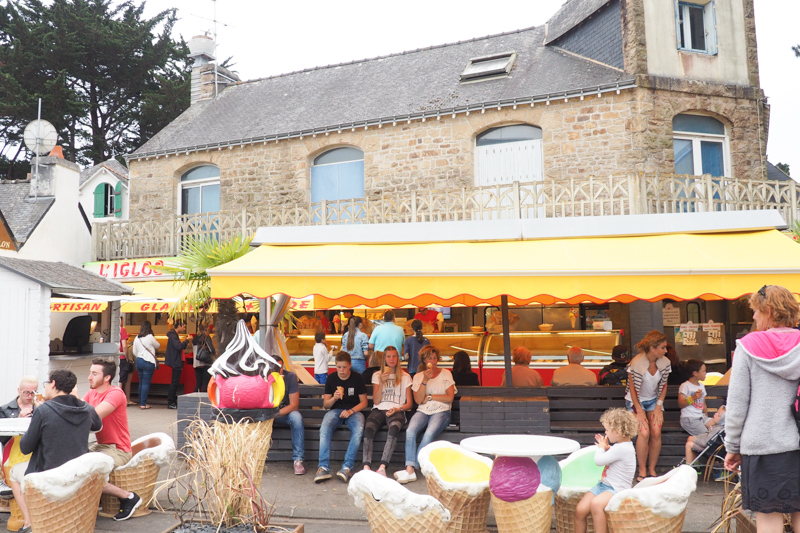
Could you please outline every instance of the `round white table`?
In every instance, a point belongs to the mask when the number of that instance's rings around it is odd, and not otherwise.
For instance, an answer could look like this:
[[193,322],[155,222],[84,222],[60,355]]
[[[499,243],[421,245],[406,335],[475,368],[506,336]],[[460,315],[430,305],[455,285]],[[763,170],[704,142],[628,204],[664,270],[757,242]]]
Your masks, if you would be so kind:
[[24,434],[29,428],[31,417],[26,417],[24,418],[0,418],[0,436],[16,436]]
[[489,455],[515,457],[530,457],[536,462],[543,456],[569,454],[580,449],[580,444],[575,440],[559,437],[536,435],[486,435],[464,439],[460,442],[461,446],[470,451]]

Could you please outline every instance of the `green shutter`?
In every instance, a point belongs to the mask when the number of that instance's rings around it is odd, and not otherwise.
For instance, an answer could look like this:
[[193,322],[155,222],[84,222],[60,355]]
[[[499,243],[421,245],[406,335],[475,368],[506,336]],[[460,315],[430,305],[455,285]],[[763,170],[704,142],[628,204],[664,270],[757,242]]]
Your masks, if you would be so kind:
[[122,185],[119,181],[114,188],[114,213],[117,218],[122,217]]
[[94,193],[94,209],[93,214],[94,218],[103,218],[105,215],[104,209],[105,203],[105,184],[101,183],[95,188]]

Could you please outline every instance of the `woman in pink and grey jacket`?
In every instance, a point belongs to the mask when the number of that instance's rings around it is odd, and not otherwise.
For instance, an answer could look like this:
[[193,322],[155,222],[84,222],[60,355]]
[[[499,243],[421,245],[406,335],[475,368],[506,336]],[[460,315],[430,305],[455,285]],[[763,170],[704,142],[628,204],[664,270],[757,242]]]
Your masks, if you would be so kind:
[[797,301],[789,290],[781,286],[769,285],[750,295],[750,304],[758,331],[752,332],[737,342],[728,392],[726,419],[726,450],[725,467],[731,471],[741,468],[742,508],[756,512],[757,533],[783,532],[783,513],[790,513],[794,531],[800,531],[800,436],[792,411],[800,379],[800,332],[796,328],[800,312]]

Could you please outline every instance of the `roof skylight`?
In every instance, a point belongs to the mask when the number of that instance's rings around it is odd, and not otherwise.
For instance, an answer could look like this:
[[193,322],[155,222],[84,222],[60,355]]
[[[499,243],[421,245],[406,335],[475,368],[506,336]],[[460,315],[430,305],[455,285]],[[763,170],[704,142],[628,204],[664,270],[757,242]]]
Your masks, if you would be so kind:
[[470,59],[467,66],[460,76],[460,82],[477,81],[488,79],[492,79],[503,76],[507,76],[510,72],[516,58],[516,52],[507,52],[503,53],[479,57]]

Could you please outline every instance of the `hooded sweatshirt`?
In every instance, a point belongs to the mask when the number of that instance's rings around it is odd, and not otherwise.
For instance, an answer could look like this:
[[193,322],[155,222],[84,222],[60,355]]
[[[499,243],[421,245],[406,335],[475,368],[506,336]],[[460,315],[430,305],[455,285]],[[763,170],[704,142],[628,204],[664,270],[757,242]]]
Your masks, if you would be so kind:
[[20,439],[20,450],[25,454],[32,453],[26,474],[44,471],[59,467],[63,464],[88,452],[88,439],[90,431],[99,431],[102,427],[102,421],[93,407],[72,395],[60,395],[47,401],[34,411],[29,429]]
[[800,449],[800,435],[791,411],[791,405],[796,397],[800,375],[800,331],[787,328],[781,328],[751,333],[738,341],[734,356],[727,401],[725,446],[728,452],[746,455],[765,455],[781,453]]

